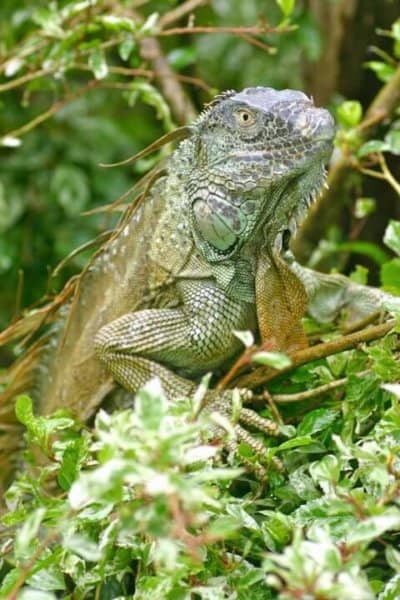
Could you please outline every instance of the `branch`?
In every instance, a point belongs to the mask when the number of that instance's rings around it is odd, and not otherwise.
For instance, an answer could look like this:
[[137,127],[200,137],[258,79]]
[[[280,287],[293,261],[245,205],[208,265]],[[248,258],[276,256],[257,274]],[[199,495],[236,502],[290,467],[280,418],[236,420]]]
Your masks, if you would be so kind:
[[392,319],[384,323],[323,343],[295,352],[289,355],[292,361],[289,366],[279,370],[268,367],[262,367],[258,368],[252,372],[238,377],[234,382],[234,386],[244,388],[253,389],[260,386],[277,377],[292,370],[297,367],[307,363],[313,361],[357,347],[360,344],[369,342],[380,338],[390,332],[396,324],[396,320]]
[[158,82],[163,94],[169,105],[174,116],[180,125],[185,124],[195,119],[197,115],[196,109],[184,90],[163,54],[159,42],[153,37],[141,39],[140,45],[142,58],[150,61],[154,72],[156,81]]
[[258,26],[241,27],[227,26],[216,27],[208,26],[178,27],[163,30],[158,32],[156,36],[162,37],[185,34],[221,34],[250,35],[254,35],[289,32],[293,30],[293,26],[278,27],[274,27],[263,25]]
[[[289,394],[273,394],[271,397],[274,402],[278,404],[288,404],[313,399],[326,393],[327,392],[343,387],[348,383],[349,377],[343,377],[312,389],[306,390],[301,392]],[[355,374],[359,377],[363,377],[371,372],[369,369]]]
[[209,0],[188,0],[182,4],[164,15],[159,19],[158,24],[163,28],[167,27],[174,22],[180,19],[187,14],[189,14],[197,8],[201,6],[209,3]]
[[47,110],[37,116],[33,119],[22,126],[6,133],[2,138],[17,138],[27,133],[33,129],[38,125],[51,117],[64,107],[66,105],[77,98],[83,95],[88,91],[97,87],[98,83],[96,80],[91,80],[84,86],[75,93],[67,96],[62,100],[56,102]]

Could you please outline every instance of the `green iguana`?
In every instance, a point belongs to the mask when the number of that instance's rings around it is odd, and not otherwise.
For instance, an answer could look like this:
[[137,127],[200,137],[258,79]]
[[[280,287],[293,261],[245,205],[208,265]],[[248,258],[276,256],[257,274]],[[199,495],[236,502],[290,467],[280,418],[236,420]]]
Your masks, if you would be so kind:
[[[0,335],[0,345],[37,330],[42,334],[8,372],[8,386],[2,395],[3,449],[15,446],[16,436],[10,428],[13,420],[12,396],[25,391],[33,395],[41,414],[66,406],[85,421],[106,398],[116,394],[131,394],[156,375],[170,397],[177,398],[192,394],[204,372],[227,370],[242,348],[235,330],[251,330],[258,341],[282,350],[291,350],[307,344],[300,322],[307,308],[318,322],[330,320],[345,308],[359,318],[381,306],[383,295],[377,290],[357,285],[344,278],[319,274],[298,265],[287,251],[288,241],[324,182],[325,166],[331,154],[335,127],[329,112],[316,106],[303,92],[259,87],[222,93],[208,106],[195,123],[177,133],[184,138],[163,166],[148,181],[141,202],[127,211],[113,236],[100,248],[81,275],[68,283],[62,293],[50,304],[22,319]],[[231,415],[231,392],[210,390],[205,400],[211,408]],[[248,409],[241,409],[240,422],[273,434],[277,426]],[[239,424],[235,426],[238,440],[246,440],[257,452],[263,449]]]

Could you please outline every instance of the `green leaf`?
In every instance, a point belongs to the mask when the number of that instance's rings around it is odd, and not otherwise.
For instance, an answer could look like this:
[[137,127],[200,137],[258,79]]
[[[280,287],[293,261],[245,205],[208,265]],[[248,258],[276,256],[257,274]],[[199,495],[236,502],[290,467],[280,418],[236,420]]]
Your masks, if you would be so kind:
[[274,451],[278,451],[287,450],[300,447],[307,446],[314,444],[314,440],[309,436],[299,436],[288,440],[284,442],[277,447],[273,448]]
[[380,273],[382,285],[386,291],[396,294],[400,295],[400,258],[395,258],[390,261],[385,263],[381,267]]
[[280,550],[289,543],[292,536],[293,528],[290,517],[280,512],[271,511],[263,511],[263,515],[267,518],[262,523],[262,530],[265,541],[269,550]]
[[365,519],[356,525],[349,533],[346,539],[346,545],[353,545],[372,541],[379,537],[388,530],[400,530],[400,509],[389,508],[381,515],[370,517]]
[[394,341],[393,336],[390,336],[382,339],[379,343],[366,348],[366,352],[372,360],[372,369],[383,381],[392,382],[397,382],[400,378],[400,365],[394,353]]
[[331,488],[331,484],[337,484],[340,474],[340,465],[336,455],[330,454],[325,456],[319,461],[310,464],[309,469],[313,481],[321,487],[325,493],[328,493]]
[[104,52],[100,47],[96,47],[91,50],[89,55],[88,62],[89,67],[93,72],[94,75],[97,80],[100,80],[106,77],[108,73],[108,68]]
[[61,488],[66,491],[70,489],[78,474],[79,470],[79,465],[82,459],[86,445],[84,439],[76,439],[69,443],[63,454],[60,469],[57,475],[57,480]]
[[167,57],[169,63],[174,70],[179,71],[195,63],[197,56],[197,48],[194,44],[192,46],[176,48],[169,53]]
[[380,140],[369,140],[360,147],[357,152],[357,157],[362,158],[370,154],[374,153],[390,151],[390,146],[387,142]]
[[356,101],[345,101],[338,107],[337,111],[337,115],[339,122],[343,127],[352,128],[358,125],[361,120],[363,112],[360,102]]
[[391,153],[395,155],[400,155],[400,130],[398,129],[391,129],[385,137],[385,141],[388,145]]
[[131,55],[133,51],[137,46],[136,42],[133,38],[129,37],[119,44],[118,48],[118,52],[120,56],[123,61],[127,61]]
[[248,348],[254,345],[254,337],[251,331],[244,331],[234,330],[233,333],[235,337],[239,339],[246,348]]
[[269,366],[275,369],[283,369],[290,366],[292,363],[291,359],[286,355],[282,353],[278,352],[271,352],[261,351],[257,352],[253,355],[251,360],[255,363]]
[[30,587],[24,587],[18,594],[18,600],[57,600],[57,596],[52,593]]
[[59,39],[57,38],[61,39],[66,35],[62,28],[62,21],[60,13],[56,11],[54,6],[50,6],[50,8],[37,8],[34,12],[32,17],[33,21],[39,25],[42,29],[44,34],[49,37]]
[[140,421],[145,429],[157,431],[160,426],[168,405],[168,403],[165,394],[158,379],[151,379],[138,393],[135,402],[135,414],[137,414]]
[[36,589],[44,591],[65,590],[66,588],[64,577],[59,568],[59,556],[56,564],[50,564],[48,567],[37,570],[28,580],[29,585]]
[[15,411],[17,419],[29,429],[35,430],[37,425],[37,420],[34,416],[33,411],[33,403],[30,397],[26,395],[22,395],[17,398],[15,406]]
[[339,412],[324,408],[319,408],[310,412],[304,417],[297,430],[297,435],[311,435],[328,428],[337,420]]
[[1,582],[0,591],[0,598],[5,600],[10,597],[12,591],[15,586],[19,581],[23,573],[22,569],[18,568],[12,568],[9,572],[5,574],[4,578]]
[[369,197],[359,197],[356,201],[354,212],[355,217],[361,219],[375,212],[376,208],[376,199]]
[[350,273],[349,278],[352,281],[358,284],[365,285],[367,285],[368,281],[368,268],[365,267],[361,265],[356,265],[353,271]]
[[242,526],[242,522],[237,519],[237,514],[233,515],[222,515],[216,518],[207,529],[207,535],[214,536],[217,538],[221,538],[226,539],[233,537]]
[[400,221],[391,220],[386,228],[383,240],[385,244],[399,256],[400,256]]
[[168,131],[172,130],[174,126],[171,117],[170,107],[160,92],[152,85],[146,82],[135,80],[130,86],[130,93],[128,99],[129,104],[132,106],[136,101],[139,94],[143,102],[155,108],[157,117],[163,121],[164,126]]
[[385,62],[379,61],[370,61],[363,64],[367,67],[371,69],[376,75],[380,81],[386,83],[391,80],[394,74],[396,69],[391,65]]
[[150,14],[150,15],[142,26],[140,32],[144,37],[153,35],[158,32],[157,31],[157,25],[159,18],[159,14],[155,12],[155,13]]
[[400,19],[398,19],[393,23],[391,28],[392,34],[395,40],[400,41]]
[[398,600],[400,597],[400,574],[396,574],[388,581],[382,591],[379,595],[377,600]]
[[37,536],[41,523],[46,512],[44,508],[38,508],[28,515],[22,526],[17,533],[15,540],[15,554],[18,559],[22,561],[28,559],[37,543]]
[[336,246],[338,251],[351,252],[369,257],[371,259],[379,265],[383,264],[385,262],[390,258],[389,254],[382,249],[378,244],[361,240],[352,240],[345,242],[340,243]]
[[289,17],[292,13],[294,9],[295,5],[295,0],[275,0],[282,11],[285,17]]
[[385,556],[387,561],[391,568],[398,572],[400,575],[400,551],[389,544],[385,549]]

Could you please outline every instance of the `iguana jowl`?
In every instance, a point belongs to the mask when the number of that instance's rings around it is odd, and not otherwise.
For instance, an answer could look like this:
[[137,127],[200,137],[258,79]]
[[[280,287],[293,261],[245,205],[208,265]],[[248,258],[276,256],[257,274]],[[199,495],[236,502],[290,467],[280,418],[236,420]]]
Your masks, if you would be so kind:
[[[134,392],[152,376],[158,376],[170,397],[176,398],[192,393],[202,373],[227,368],[242,346],[233,331],[251,329],[257,338],[284,350],[305,344],[300,322],[308,303],[317,320],[329,319],[344,307],[355,308],[359,317],[380,305],[380,292],[352,284],[345,279],[316,274],[281,256],[291,235],[324,181],[324,165],[330,157],[335,127],[329,112],[319,108],[302,92],[258,87],[223,94],[214,101],[188,130],[188,134],[168,160],[165,174],[158,178],[142,203],[126,215],[115,235],[98,251],[83,274],[67,288],[68,303],[53,302],[53,308],[30,318],[35,327],[45,319],[54,321],[44,338],[11,370],[9,390],[3,396],[6,403],[15,392],[34,391],[40,411],[46,414],[60,407],[69,407],[85,420],[112,390],[112,379],[129,392]],[[215,408],[229,412],[229,395],[210,392],[209,399]],[[243,421],[269,431],[269,423],[244,408]],[[0,340],[8,341],[32,327],[28,324],[11,328]]]

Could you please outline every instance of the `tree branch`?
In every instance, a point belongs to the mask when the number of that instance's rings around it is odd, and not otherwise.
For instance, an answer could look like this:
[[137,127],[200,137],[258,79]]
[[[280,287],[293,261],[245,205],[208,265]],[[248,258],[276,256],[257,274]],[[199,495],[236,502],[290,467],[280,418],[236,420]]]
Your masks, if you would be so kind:
[[313,361],[357,347],[359,344],[366,343],[381,338],[392,330],[396,323],[393,318],[385,323],[375,326],[323,343],[292,353],[290,356],[292,362],[289,366],[279,370],[268,367],[260,367],[250,373],[239,376],[230,386],[252,389],[258,387],[279,376],[292,370],[297,367],[307,363]]

